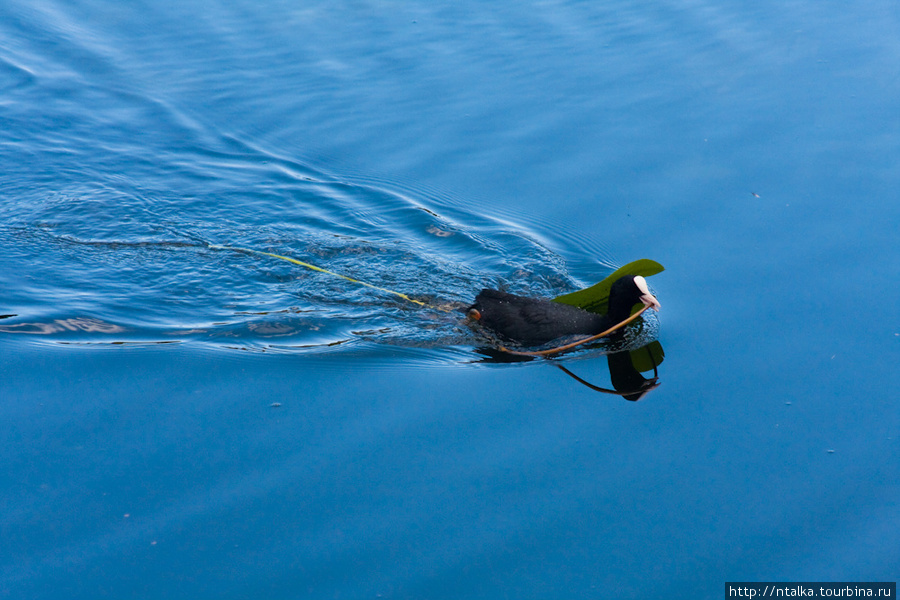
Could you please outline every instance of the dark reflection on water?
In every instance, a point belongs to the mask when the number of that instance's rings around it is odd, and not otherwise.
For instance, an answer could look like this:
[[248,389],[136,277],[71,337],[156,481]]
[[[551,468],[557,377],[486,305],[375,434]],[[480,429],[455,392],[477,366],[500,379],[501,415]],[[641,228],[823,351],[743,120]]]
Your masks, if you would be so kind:
[[[557,367],[574,380],[592,390],[603,393],[617,395],[629,401],[636,401],[642,399],[651,391],[660,385],[658,368],[664,358],[664,352],[661,344],[657,340],[633,349],[618,349],[602,352],[602,356],[593,357],[597,350],[587,352],[588,356],[594,358],[593,362],[603,359],[607,361],[612,389],[598,386],[577,375],[557,360],[512,353],[494,347],[480,347],[475,352],[483,357],[476,362],[494,364],[504,364],[525,363],[533,361],[551,360]],[[653,371],[652,377],[646,379],[641,373]]]
[[[603,388],[590,383],[577,375],[562,365],[556,366],[575,380],[592,390],[604,393],[618,395],[629,401],[637,401],[642,399],[651,391],[660,385],[658,366],[663,353],[662,348],[658,342],[654,342],[655,347],[651,349],[651,344],[633,351],[611,353],[606,356],[608,364],[613,389]],[[653,376],[646,379],[641,373],[641,367],[636,365],[635,356],[640,360],[647,357],[651,360]]]

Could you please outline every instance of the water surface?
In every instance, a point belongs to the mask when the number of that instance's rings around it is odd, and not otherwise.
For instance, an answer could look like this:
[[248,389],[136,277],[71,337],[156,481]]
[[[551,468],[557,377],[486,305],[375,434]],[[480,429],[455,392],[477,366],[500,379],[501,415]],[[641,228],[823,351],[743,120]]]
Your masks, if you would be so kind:
[[[387,3],[187,2],[120,5],[94,0],[67,4],[46,0],[0,6],[0,375],[2,382],[0,598],[720,598],[726,581],[897,581],[900,556],[897,392],[891,378],[900,348],[898,206],[900,14],[892,2],[596,4],[573,2],[418,6]],[[625,263],[644,256],[667,266],[651,283],[664,308],[653,328],[666,352],[658,387],[637,403],[598,393],[565,375],[558,363],[598,387],[611,387],[607,361],[599,348],[557,359],[505,364],[485,361],[484,340],[455,313],[485,285],[550,297],[595,282]],[[426,301],[433,309],[257,253],[216,250],[214,244],[286,255]]]

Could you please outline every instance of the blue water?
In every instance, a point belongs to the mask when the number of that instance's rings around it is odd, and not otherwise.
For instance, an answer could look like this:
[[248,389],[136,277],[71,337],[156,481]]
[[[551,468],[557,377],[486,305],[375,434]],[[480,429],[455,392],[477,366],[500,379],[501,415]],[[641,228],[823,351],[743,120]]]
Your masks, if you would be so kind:
[[[0,4],[0,512],[0,598],[722,598],[726,581],[896,581],[900,576],[900,414],[894,371],[900,354],[900,202],[900,8],[888,0],[860,2],[481,3],[101,2],[11,1]],[[657,387],[637,403],[597,392],[565,375],[558,364],[602,389],[612,387],[604,347],[515,364],[494,363],[459,311],[484,285],[549,297],[601,280],[618,266],[646,256],[667,267],[649,281],[663,308],[649,330],[666,349]],[[286,255],[419,299],[429,307],[260,254],[215,249],[223,245]]]

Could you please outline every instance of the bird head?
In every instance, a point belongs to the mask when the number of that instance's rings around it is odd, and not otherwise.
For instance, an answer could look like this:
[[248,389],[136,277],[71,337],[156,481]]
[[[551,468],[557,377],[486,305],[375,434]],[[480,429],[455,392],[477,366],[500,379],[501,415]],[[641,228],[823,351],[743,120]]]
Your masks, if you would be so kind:
[[654,310],[659,311],[661,306],[658,300],[650,292],[644,277],[640,276],[636,276],[633,278],[634,282],[641,294],[639,298],[644,305],[650,307]]

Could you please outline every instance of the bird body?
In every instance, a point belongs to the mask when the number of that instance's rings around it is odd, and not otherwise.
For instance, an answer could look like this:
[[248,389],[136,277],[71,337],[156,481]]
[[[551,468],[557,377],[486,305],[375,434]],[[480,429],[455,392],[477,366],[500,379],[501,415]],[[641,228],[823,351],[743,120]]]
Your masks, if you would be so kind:
[[608,314],[602,315],[548,299],[519,296],[496,290],[484,289],[476,296],[474,305],[470,306],[467,313],[471,319],[478,321],[481,326],[523,346],[535,346],[542,345],[562,337],[577,335],[596,335],[628,318],[634,304],[644,303],[658,311],[660,304],[649,291],[643,276],[624,276],[614,282],[610,290]]

